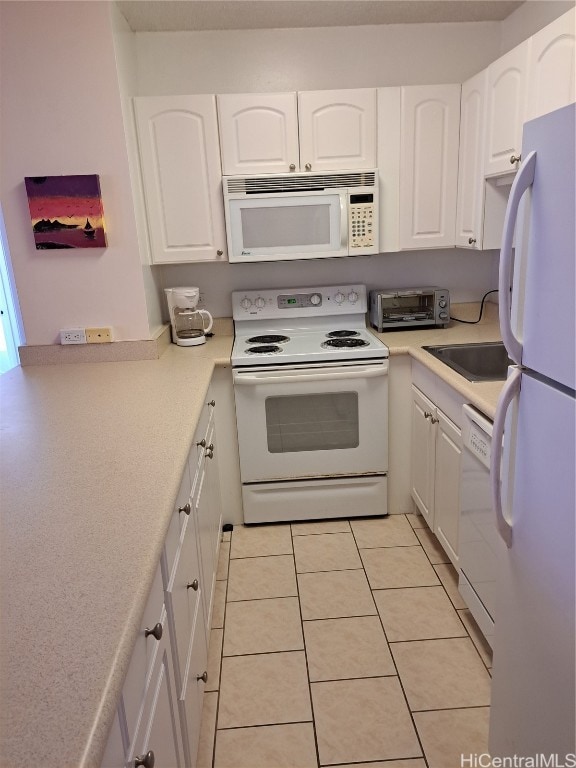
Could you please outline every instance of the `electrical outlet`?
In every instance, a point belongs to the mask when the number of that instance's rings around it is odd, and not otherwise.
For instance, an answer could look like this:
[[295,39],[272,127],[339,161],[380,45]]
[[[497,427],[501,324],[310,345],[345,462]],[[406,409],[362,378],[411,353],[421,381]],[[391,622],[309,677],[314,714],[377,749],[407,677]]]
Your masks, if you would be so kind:
[[101,343],[107,343],[112,342],[112,329],[109,327],[98,327],[94,328],[85,328],[86,342],[90,344]]
[[85,330],[82,328],[77,328],[73,329],[66,329],[60,331],[60,342],[62,345],[73,344],[85,344],[87,341]]

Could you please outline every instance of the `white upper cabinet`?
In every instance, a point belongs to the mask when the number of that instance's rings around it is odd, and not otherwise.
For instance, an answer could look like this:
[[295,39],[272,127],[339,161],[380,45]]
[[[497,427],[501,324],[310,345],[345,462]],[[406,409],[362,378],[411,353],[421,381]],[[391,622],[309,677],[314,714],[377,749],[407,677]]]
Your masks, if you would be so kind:
[[460,85],[432,85],[428,86],[410,86],[401,88],[401,163],[400,186],[400,249],[434,248],[454,246],[457,185],[460,106]]
[[575,44],[576,10],[572,9],[538,32],[531,39],[528,106],[526,119],[529,120],[550,112],[574,102],[575,98]]
[[279,173],[297,170],[299,162],[297,110],[296,93],[267,93],[265,94],[226,94],[217,96],[222,158],[222,174],[227,175],[240,175],[266,173]]
[[226,247],[215,97],[211,95],[194,96],[139,97],[134,100],[140,160],[151,249],[152,263],[168,263],[224,260]]
[[484,208],[484,158],[485,100],[487,72],[485,70],[462,84],[458,176],[458,192],[456,214],[456,246],[478,249],[482,249],[482,239]]
[[486,105],[487,112],[486,143],[486,150],[484,172],[486,176],[514,172],[518,166],[517,158],[521,157],[522,131],[526,113],[526,98],[528,63],[530,41],[526,41],[491,64],[488,68],[488,75]]
[[372,168],[376,166],[376,89],[352,89],[295,93],[227,94],[217,96],[222,158],[222,171],[224,175],[239,175],[304,171],[320,172],[332,170]]
[[376,164],[376,90],[372,88],[362,89],[298,92],[299,135],[300,141],[300,170],[316,172],[370,168],[374,168]]

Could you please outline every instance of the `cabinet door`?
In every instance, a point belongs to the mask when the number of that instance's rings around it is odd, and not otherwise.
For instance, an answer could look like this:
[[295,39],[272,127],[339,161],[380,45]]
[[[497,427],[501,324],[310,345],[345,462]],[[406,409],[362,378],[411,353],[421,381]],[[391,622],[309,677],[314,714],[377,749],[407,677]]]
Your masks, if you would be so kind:
[[206,632],[209,633],[211,618],[212,599],[216,573],[216,549],[214,545],[214,529],[212,501],[210,497],[211,460],[209,456],[213,451],[214,430],[212,425],[207,438],[207,444],[200,470],[201,473],[197,487],[197,491],[194,508],[202,576],[204,587],[203,597],[204,603],[204,613]]
[[152,263],[165,263],[224,260],[226,247],[215,97],[210,95],[194,96],[141,97],[134,99],[141,168],[151,247]]
[[376,89],[362,89],[298,92],[298,112],[300,151],[300,170],[318,172],[330,170],[374,168],[376,164]]
[[457,203],[456,214],[456,233],[455,242],[456,246],[482,249],[482,238],[484,207],[484,155],[485,99],[487,70],[480,73],[462,84],[461,105]]
[[402,87],[401,124],[402,145],[401,151],[400,204],[400,249],[413,249],[454,246],[457,187],[460,98],[460,85],[432,85]]
[[575,39],[576,11],[572,9],[535,34],[531,40],[529,75],[529,98],[527,120],[533,119],[574,102],[575,98]]
[[150,671],[157,658],[159,640],[148,630],[154,630],[157,624],[161,625],[163,634],[167,632],[165,616],[164,597],[161,570],[158,566],[141,622],[130,661],[123,688],[122,696],[128,735],[132,741],[142,716],[142,707],[150,677]]
[[157,768],[179,768],[184,765],[175,691],[175,685],[169,658],[168,637],[163,637],[159,642],[157,661],[153,669],[145,704],[144,718],[135,740],[131,747],[129,759],[126,764],[132,768],[136,757],[143,757],[151,750],[154,754],[154,763]]
[[511,162],[511,158],[520,156],[522,140],[522,131],[526,110],[526,94],[529,41],[518,46],[491,64],[488,68],[487,97],[486,101],[487,117],[485,167],[485,176],[512,172],[517,169],[518,162]]
[[266,94],[226,94],[217,96],[222,158],[222,171],[224,175],[238,175],[287,172],[298,169],[298,131],[296,93],[268,93]]
[[447,418],[441,411],[437,409],[437,418],[435,442],[434,501],[434,532],[454,565],[458,566],[458,539],[460,508],[459,493],[461,445],[461,430]]
[[434,526],[434,496],[433,492],[434,474],[434,457],[435,449],[432,417],[435,412],[435,406],[419,389],[412,385],[412,445],[411,468],[411,495],[432,531]]
[[185,742],[188,750],[187,765],[196,766],[200,729],[202,716],[203,698],[207,680],[207,639],[204,624],[204,616],[200,605],[193,629],[187,674],[187,682],[182,697],[179,702],[182,728],[186,736]]
[[190,513],[177,559],[177,565],[166,592],[167,607],[169,612],[171,631],[173,635],[174,665],[177,682],[178,696],[186,688],[186,673],[192,638],[192,633],[198,612],[203,613],[202,605],[204,585],[203,576],[197,550],[197,534],[195,526],[195,516]]

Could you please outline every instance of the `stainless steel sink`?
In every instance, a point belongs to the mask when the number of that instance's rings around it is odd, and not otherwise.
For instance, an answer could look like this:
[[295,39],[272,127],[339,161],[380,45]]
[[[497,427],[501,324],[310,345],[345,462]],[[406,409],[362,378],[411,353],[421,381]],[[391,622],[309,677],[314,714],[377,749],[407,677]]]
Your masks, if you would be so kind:
[[458,344],[439,346],[423,346],[425,350],[470,381],[476,382],[506,380],[507,375],[507,369],[513,362],[508,356],[504,344],[499,342],[483,343]]

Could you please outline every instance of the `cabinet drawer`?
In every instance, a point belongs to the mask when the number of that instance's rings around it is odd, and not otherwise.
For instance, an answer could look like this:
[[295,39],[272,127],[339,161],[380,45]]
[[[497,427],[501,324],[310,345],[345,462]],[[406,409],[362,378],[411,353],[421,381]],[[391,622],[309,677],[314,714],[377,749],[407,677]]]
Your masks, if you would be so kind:
[[214,436],[214,407],[208,404],[205,408],[196,431],[194,440],[195,444],[191,450],[189,459],[191,480],[191,500],[193,501],[199,493],[200,487],[201,472],[206,453],[210,445],[213,444]]
[[191,503],[191,486],[189,462],[184,469],[182,480],[178,495],[175,504],[170,525],[165,542],[165,562],[163,566],[163,570],[164,586],[167,587],[173,571],[182,533],[186,523],[186,520],[190,513],[186,514],[185,509],[186,505]]
[[164,607],[162,579],[160,568],[158,566],[154,579],[135,644],[122,693],[129,739],[132,739],[141,718],[143,702],[150,676],[151,669],[157,653],[159,642],[151,633],[146,636],[146,629],[154,629],[156,624],[162,625],[162,635],[166,632],[166,613]]
[[185,686],[187,668],[191,645],[191,637],[197,612],[202,603],[203,581],[197,550],[195,521],[193,513],[187,520],[182,542],[177,557],[177,563],[166,596],[174,642],[175,656],[175,669],[179,696]]
[[142,714],[137,731],[132,739],[126,766],[132,767],[137,756],[142,757],[150,751],[154,752],[154,763],[157,768],[184,768],[184,753],[180,731],[173,670],[170,662],[169,643],[167,635],[158,642],[157,652],[151,672],[149,684],[143,701]]

